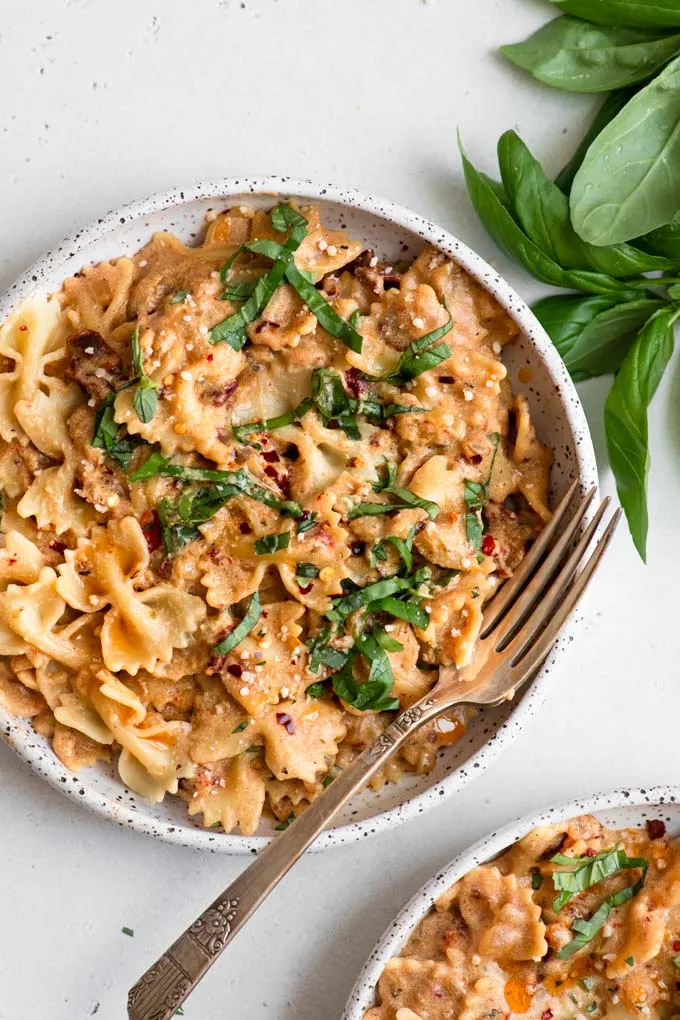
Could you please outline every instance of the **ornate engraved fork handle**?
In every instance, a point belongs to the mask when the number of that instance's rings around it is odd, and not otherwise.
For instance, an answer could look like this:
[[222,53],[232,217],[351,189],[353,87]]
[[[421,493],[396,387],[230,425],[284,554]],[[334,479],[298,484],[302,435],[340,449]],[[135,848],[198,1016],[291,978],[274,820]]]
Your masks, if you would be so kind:
[[327,824],[359,788],[363,786],[408,737],[455,700],[448,696],[446,703],[429,693],[416,704],[399,715],[372,745],[368,748],[283,832],[261,851],[253,862],[200,916],[152,967],[140,979],[130,991],[128,999],[129,1020],[166,1020],[174,1015],[179,1006],[260,904],[310,845]]

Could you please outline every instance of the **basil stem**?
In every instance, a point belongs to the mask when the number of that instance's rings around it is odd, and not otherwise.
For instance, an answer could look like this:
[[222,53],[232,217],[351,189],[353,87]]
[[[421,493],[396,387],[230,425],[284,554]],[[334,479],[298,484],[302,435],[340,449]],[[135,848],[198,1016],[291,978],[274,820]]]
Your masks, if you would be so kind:
[[259,593],[255,592],[250,601],[248,607],[244,616],[238,625],[220,642],[214,648],[214,654],[220,655],[229,653],[240,644],[243,639],[252,631],[257,624],[259,620],[261,612]]

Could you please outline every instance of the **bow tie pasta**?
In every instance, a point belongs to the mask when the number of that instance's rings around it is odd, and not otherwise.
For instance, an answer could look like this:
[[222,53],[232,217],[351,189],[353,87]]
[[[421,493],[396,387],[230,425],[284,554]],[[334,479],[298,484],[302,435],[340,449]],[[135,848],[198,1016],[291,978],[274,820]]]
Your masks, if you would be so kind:
[[[85,267],[49,298],[31,298],[0,329],[0,484],[3,499],[0,568],[0,705],[31,720],[67,767],[75,770],[114,756],[123,783],[155,802],[176,793],[203,824],[252,834],[266,811],[285,827],[387,725],[396,710],[413,704],[433,686],[440,665],[466,665],[474,651],[485,601],[513,571],[549,516],[547,496],[551,456],[536,437],[526,400],[512,393],[500,355],[517,330],[502,308],[441,253],[426,247],[410,266],[386,266],[360,242],[323,226],[316,209],[283,204],[270,211],[240,208],[209,216],[202,243],[190,247],[169,233],[156,234],[139,254]],[[396,781],[403,770],[429,771],[439,748],[461,737],[471,710],[463,707],[417,734],[372,784]]]

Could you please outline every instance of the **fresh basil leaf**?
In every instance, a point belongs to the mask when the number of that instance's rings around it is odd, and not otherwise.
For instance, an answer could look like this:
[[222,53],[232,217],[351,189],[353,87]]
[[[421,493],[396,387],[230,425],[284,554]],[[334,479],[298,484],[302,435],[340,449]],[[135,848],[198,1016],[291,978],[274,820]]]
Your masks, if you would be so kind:
[[328,304],[322,294],[297,268],[292,261],[287,264],[285,272],[286,278],[309,309],[316,317],[321,327],[356,353],[361,353],[363,340],[361,336],[351,324],[340,317],[332,306]]
[[486,230],[507,255],[521,264],[536,278],[544,282],[561,288],[582,290],[594,294],[618,294],[630,285],[600,273],[577,270],[565,270],[530,240],[515,221],[510,211],[507,196],[504,204],[499,195],[500,185],[476,170],[467,158],[461,146],[461,153],[468,192],[476,212]]
[[278,824],[275,828],[276,831],[284,831],[295,821],[296,817],[295,813],[291,812],[285,820]]
[[528,71],[538,80],[553,87],[567,91],[585,93],[606,92],[626,87],[648,79],[665,65],[680,49],[680,35],[650,37],[648,32],[625,27],[596,25],[568,15],[551,20],[524,42],[500,47],[502,54],[516,66]]
[[[380,404],[380,411],[373,416],[379,421],[384,421],[391,417],[403,414],[422,413],[427,413],[430,409],[422,407],[410,405],[403,405],[394,403]],[[363,412],[370,417],[368,411]]]
[[247,437],[254,433],[275,430],[289,425],[301,420],[314,404],[311,398],[306,398],[289,412],[269,419],[249,422],[236,426],[232,426],[232,433],[239,442],[247,442]]
[[[292,262],[294,253],[306,236],[307,221],[300,217],[301,222],[294,225],[287,240],[283,246],[276,245],[278,254],[271,270],[259,279],[252,294],[238,311],[220,322],[210,330],[209,338],[211,343],[227,342],[235,350],[241,350],[247,339],[246,326],[259,317],[262,311],[284,279],[288,265]],[[227,269],[222,271],[225,281],[230,267],[230,263]],[[248,251],[253,247],[249,244]]]
[[680,284],[674,284],[668,288],[669,297],[675,301],[680,301]]
[[135,326],[131,338],[131,348],[134,374],[136,378],[140,379],[144,377],[143,359],[139,337],[139,331],[138,326]]
[[297,578],[310,579],[318,578],[320,572],[319,568],[310,562],[300,562],[296,564],[295,574]]
[[244,731],[248,726],[248,720],[244,720],[236,725],[232,730],[232,734],[236,734]]
[[592,296],[571,298],[557,296],[539,301],[533,310],[555,344],[574,380],[579,381],[617,371],[634,340],[637,332],[654,312],[664,307],[665,301],[641,298],[630,302],[612,304],[608,298]]
[[266,535],[254,542],[254,549],[257,555],[262,555],[271,554],[288,547],[290,540],[290,532],[287,531],[282,533]]
[[401,509],[418,508],[425,510],[432,521],[438,516],[440,509],[438,505],[432,501],[419,497],[405,488],[391,485],[381,490],[389,495],[397,498],[390,503],[372,503],[368,502],[358,504],[351,509],[346,516],[348,520],[356,519],[365,516],[375,516]]
[[621,243],[648,233],[669,223],[680,206],[680,175],[676,171],[680,158],[680,57],[676,57],[653,81],[634,96],[624,108],[603,130],[591,146],[573,182],[570,199],[571,216],[574,228],[584,240],[597,245]]
[[244,616],[237,626],[220,642],[214,648],[214,654],[220,655],[229,653],[240,644],[243,639],[254,629],[260,619],[261,609],[259,593],[255,592],[251,598]]
[[137,385],[134,392],[133,399],[133,405],[139,419],[142,423],[147,424],[151,422],[155,416],[158,408],[158,396],[156,390],[156,384],[146,377],[143,377]]
[[666,28],[680,26],[680,5],[678,0],[551,0],[561,11],[599,24],[635,27]]
[[555,954],[557,959],[568,959],[590,942],[599,932],[607,921],[612,910],[633,898],[643,886],[644,874],[642,879],[634,885],[623,889],[604,900],[595,913],[587,920],[576,918],[572,924],[572,932],[577,932],[576,937]]
[[303,516],[303,510],[299,503],[282,499],[270,490],[256,482],[245,470],[228,471],[188,467],[176,464],[156,450],[148,459],[130,478],[131,482],[144,481],[159,474],[165,476],[178,478],[187,483],[205,481],[219,483],[225,500],[238,493],[244,493],[259,502],[292,517],[299,518]]
[[373,629],[373,635],[378,644],[387,652],[397,653],[404,650],[403,644],[397,640],[391,637],[391,635],[386,632],[376,628]]
[[[595,116],[588,130],[578,146],[574,154],[555,179],[555,183],[567,196],[570,192],[573,180],[591,144],[604,128],[623,108],[636,92],[636,88],[618,90],[609,94],[605,99]],[[655,252],[659,254],[668,254],[664,252]]]
[[414,600],[403,600],[390,596],[371,601],[368,608],[370,612],[385,612],[396,618],[404,620],[410,624],[424,630],[429,626],[430,615]]
[[650,255],[627,244],[605,247],[590,245],[581,240],[571,225],[568,200],[559,187],[546,176],[542,168],[515,131],[506,131],[498,142],[498,157],[502,180],[516,220],[528,238],[564,269],[591,270],[614,277],[623,277],[672,268],[672,264],[665,259]]
[[646,542],[648,529],[647,484],[650,465],[647,411],[673,351],[674,343],[674,324],[680,313],[680,308],[675,304],[655,313],[641,331],[625,358],[605,403],[605,430],[609,460],[616,480],[618,496],[626,515],[633,540],[643,561],[646,559]]
[[677,265],[680,264],[680,212],[678,212],[668,224],[652,231],[643,237],[638,239],[636,243],[647,251],[664,256]]
[[320,682],[316,682],[307,687],[305,692],[307,696],[316,699],[318,699],[324,696],[326,692],[326,688],[324,684]]
[[309,669],[317,674],[322,664],[334,670],[341,670],[347,661],[349,655],[348,651],[332,647],[329,643],[332,637],[331,628],[326,626],[307,639],[306,644],[310,652]]
[[344,387],[342,378],[337,372],[327,368],[314,369],[312,377],[313,400],[316,408],[323,422],[327,425],[332,421],[336,421],[349,437],[353,439],[360,439],[361,437],[354,415],[357,405],[357,401],[351,401]]
[[540,871],[537,867],[533,867],[531,871],[531,886],[534,891],[536,891],[540,889],[543,883],[543,877]]
[[640,858],[629,858],[620,843],[616,846],[594,856],[577,858],[561,854],[557,854],[551,858],[551,862],[566,870],[555,870],[552,874],[554,888],[559,894],[553,904],[553,912],[558,913],[573,896],[588,889],[607,878],[623,870],[640,868],[645,876],[648,865],[647,860]]
[[317,517],[318,517],[317,513],[313,511],[303,511],[302,515],[297,521],[297,532],[299,536],[313,529],[318,523]]
[[411,573],[413,560],[412,551],[413,542],[417,531],[417,526],[415,525],[409,529],[407,536],[403,539],[394,535],[389,535],[383,538],[374,546],[369,555],[369,566],[374,567],[376,559],[384,561],[387,557],[386,545],[391,544],[399,555],[404,565],[403,572],[407,574]]
[[325,613],[326,617],[334,621],[342,621],[353,612],[378,600],[401,591],[411,590],[412,579],[394,576],[379,581],[353,591],[347,595],[333,597],[333,608]]
[[355,309],[351,314],[348,319],[350,326],[354,329],[358,331],[358,327],[360,319],[360,313],[359,309]]

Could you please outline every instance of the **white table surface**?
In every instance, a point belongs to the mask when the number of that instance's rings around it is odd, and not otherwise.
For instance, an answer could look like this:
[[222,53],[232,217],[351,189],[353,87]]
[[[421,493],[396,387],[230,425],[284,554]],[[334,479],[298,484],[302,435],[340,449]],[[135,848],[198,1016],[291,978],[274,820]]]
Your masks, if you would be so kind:
[[[501,257],[478,225],[464,194],[455,142],[457,125],[476,164],[493,170],[495,142],[504,129],[515,127],[554,171],[578,139],[592,103],[535,85],[495,56],[496,45],[525,36],[550,10],[538,0],[176,0],[3,0],[0,32],[0,283],[3,287],[48,246],[105,211],[129,200],[199,178],[276,172],[350,185],[389,196],[450,229],[493,261],[525,295],[536,296],[542,289]],[[676,588],[680,514],[679,378],[676,362],[656,399],[652,417],[651,535],[648,568],[641,566],[623,529],[587,605],[588,622],[543,709],[503,757],[459,795],[394,832],[303,860],[250,923],[184,1008],[188,1020],[337,1020],[359,968],[393,914],[436,869],[473,840],[519,814],[599,790],[680,781]],[[245,858],[206,856],[120,830],[63,798],[31,774],[3,744],[0,749],[0,1019],[7,1020],[124,1020],[126,989],[213,896],[246,865]],[[581,388],[601,465],[604,457],[601,413],[604,386],[594,383]],[[612,491],[610,474],[603,470],[603,489]]]

